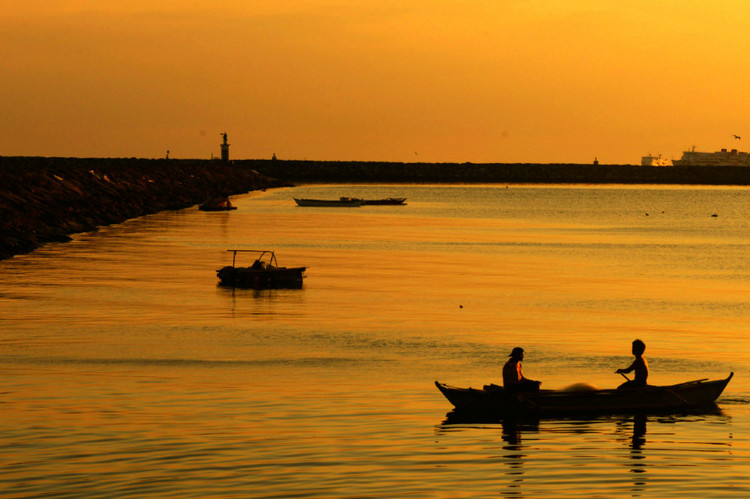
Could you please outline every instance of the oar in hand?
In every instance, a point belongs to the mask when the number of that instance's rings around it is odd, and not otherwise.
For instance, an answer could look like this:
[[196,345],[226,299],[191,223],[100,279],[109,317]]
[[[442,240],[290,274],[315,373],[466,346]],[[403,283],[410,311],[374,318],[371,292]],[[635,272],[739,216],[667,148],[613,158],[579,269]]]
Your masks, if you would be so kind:
[[619,371],[616,371],[617,373],[622,375],[627,381],[630,381],[630,379],[623,373]]

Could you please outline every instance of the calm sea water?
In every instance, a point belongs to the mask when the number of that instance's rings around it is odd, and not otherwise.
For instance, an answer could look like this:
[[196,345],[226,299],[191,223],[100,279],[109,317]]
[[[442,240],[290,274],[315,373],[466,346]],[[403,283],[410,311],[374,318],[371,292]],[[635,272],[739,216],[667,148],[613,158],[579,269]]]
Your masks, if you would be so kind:
[[[750,485],[750,188],[583,186],[396,186],[304,186],[233,197],[237,212],[204,214],[195,208],[146,216],[0,263],[0,497],[748,497]],[[623,381],[613,371],[630,363],[630,342],[637,337],[645,341],[654,385],[736,374],[713,412],[635,419],[631,416],[510,422],[453,420],[433,380],[469,387],[500,381],[500,367],[514,345],[526,348],[525,373],[552,389],[582,381],[609,388]],[[309,267],[303,289],[255,291],[218,289],[215,270],[231,262],[230,248],[274,249],[281,265]],[[408,205],[353,208],[299,208],[291,197],[337,197],[408,197]]]

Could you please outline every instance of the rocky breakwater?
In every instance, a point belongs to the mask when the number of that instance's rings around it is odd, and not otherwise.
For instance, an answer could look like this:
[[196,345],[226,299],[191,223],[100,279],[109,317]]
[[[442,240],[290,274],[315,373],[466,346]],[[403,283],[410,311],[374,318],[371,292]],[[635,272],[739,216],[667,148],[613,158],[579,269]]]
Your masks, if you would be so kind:
[[44,243],[70,240],[70,234],[94,230],[98,227],[122,222],[129,219],[165,210],[183,209],[200,203],[211,197],[232,195],[267,188],[287,186],[287,182],[272,179],[243,166],[207,160],[92,159],[57,158],[0,157],[0,259],[32,251]]

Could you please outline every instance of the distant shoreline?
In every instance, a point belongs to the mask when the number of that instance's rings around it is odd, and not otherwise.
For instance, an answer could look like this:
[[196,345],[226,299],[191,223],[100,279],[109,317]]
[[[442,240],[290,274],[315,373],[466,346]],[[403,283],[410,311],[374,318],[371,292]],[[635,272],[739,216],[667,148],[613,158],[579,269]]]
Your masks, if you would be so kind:
[[635,165],[555,164],[523,163],[409,163],[338,161],[237,160],[235,164],[251,168],[265,175],[295,183],[465,183],[620,184],[731,185],[741,186],[750,184],[750,167],[729,166],[725,167],[677,166],[660,167]]
[[0,260],[29,252],[48,242],[70,240],[70,234],[95,230],[99,227],[165,210],[182,209],[201,203],[210,197],[239,194],[255,190],[305,183],[445,183],[616,184],[728,185],[741,186],[750,185],[750,167],[662,167],[630,165],[554,164],[406,163],[345,161],[234,160],[227,163],[216,160],[186,160],[172,159],[0,157]]

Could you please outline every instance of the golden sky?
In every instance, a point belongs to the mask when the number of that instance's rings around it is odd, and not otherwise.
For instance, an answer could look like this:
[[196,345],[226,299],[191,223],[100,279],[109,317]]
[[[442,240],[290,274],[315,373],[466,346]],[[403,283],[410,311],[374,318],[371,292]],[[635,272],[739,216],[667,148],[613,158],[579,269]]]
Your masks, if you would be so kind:
[[642,155],[653,152],[676,158],[687,148],[712,151],[728,146],[750,151],[742,142],[750,140],[750,0],[477,0],[159,0],[0,0],[0,156],[146,157],[203,158],[219,155],[220,132],[228,132],[232,159],[270,158],[274,153],[281,159],[454,162],[564,162],[639,163]]

